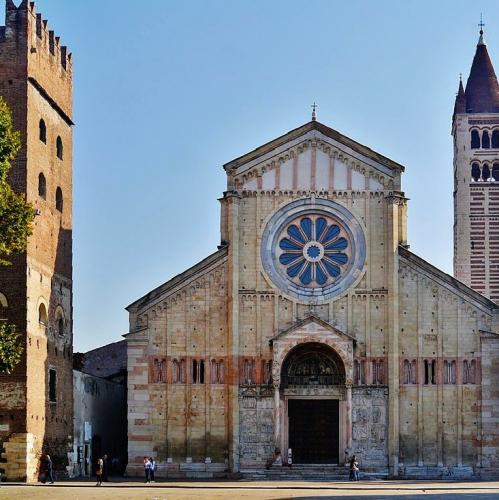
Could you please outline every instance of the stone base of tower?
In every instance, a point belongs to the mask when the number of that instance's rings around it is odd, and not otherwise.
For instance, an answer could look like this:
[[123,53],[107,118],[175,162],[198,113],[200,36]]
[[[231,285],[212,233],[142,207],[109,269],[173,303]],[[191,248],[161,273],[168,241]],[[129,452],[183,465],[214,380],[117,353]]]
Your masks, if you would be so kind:
[[5,461],[2,465],[6,479],[10,481],[19,481],[34,482],[38,481],[38,469],[40,458],[40,454],[37,448],[37,440],[36,436],[30,433],[17,433],[10,436],[8,441],[4,442],[3,446],[5,451],[2,453],[2,457]]

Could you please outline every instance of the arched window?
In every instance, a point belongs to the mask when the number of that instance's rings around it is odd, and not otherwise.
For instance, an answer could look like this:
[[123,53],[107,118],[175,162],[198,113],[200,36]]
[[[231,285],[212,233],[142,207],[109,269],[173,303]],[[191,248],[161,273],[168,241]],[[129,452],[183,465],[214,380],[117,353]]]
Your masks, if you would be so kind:
[[244,383],[247,385],[252,385],[254,382],[254,360],[247,359],[245,360],[244,361]]
[[43,119],[40,119],[39,124],[39,137],[40,141],[46,144],[47,138],[47,132],[46,125]]
[[62,189],[59,187],[57,187],[56,194],[56,209],[62,213],[63,211],[63,196]]
[[479,149],[480,147],[480,138],[479,134],[477,130],[472,130],[471,133],[471,149]]
[[499,131],[498,129],[494,129],[492,133],[492,148],[497,149],[499,149]]
[[58,330],[58,334],[61,336],[65,335],[64,334],[64,320],[61,316],[58,320],[57,324]]
[[487,149],[491,148],[490,147],[490,139],[488,131],[483,131],[482,136],[482,148]]
[[263,384],[271,384],[272,380],[272,360],[263,360],[262,363],[262,367],[263,381],[262,379]]
[[172,367],[172,382],[175,383],[179,383],[180,381],[180,365],[178,361],[177,360],[173,360]]
[[363,360],[354,360],[354,383],[357,385],[364,385],[365,383],[365,364]]
[[454,361],[449,361],[445,360],[444,363],[444,381],[443,379],[444,384],[455,384],[456,380],[455,381],[456,373],[456,362]]
[[480,178],[480,168],[478,164],[479,163],[473,163],[472,165],[471,174],[472,178],[476,183]]
[[424,360],[424,384],[427,385],[432,385],[436,384],[436,361],[434,360]]
[[383,360],[373,360],[372,363],[372,384],[375,385],[379,385],[383,384],[383,367],[384,363]]
[[58,136],[56,140],[56,151],[57,157],[61,160],[63,160],[63,144],[62,140],[60,136]]
[[39,306],[39,323],[44,326],[47,326],[48,321],[47,312],[45,305],[42,302]]
[[492,173],[492,177],[495,181],[499,181],[499,163],[495,163],[493,164]]
[[156,358],[153,360],[152,373],[152,383],[161,383],[166,382],[166,360],[163,358],[160,359]]
[[46,199],[46,181],[45,177],[43,173],[39,173],[38,184],[38,193],[41,198]]
[[484,181],[488,181],[491,176],[490,168],[489,168],[488,164],[484,164],[482,168],[482,180]]

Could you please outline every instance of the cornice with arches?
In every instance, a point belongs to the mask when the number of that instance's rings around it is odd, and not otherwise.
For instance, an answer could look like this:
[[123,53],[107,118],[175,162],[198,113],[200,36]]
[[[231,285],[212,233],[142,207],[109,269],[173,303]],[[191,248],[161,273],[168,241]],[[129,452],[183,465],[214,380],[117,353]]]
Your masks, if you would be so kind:
[[135,331],[149,327],[149,320],[156,320],[170,309],[183,304],[201,290],[207,291],[215,289],[224,290],[226,284],[225,275],[226,259],[222,263],[214,269],[208,271],[203,275],[187,283],[182,283],[175,289],[165,293],[165,296],[151,304],[146,306],[138,312],[135,327]]
[[292,147],[285,152],[265,162],[256,165],[245,172],[235,175],[233,178],[234,185],[236,190],[240,191],[245,182],[261,176],[265,173],[275,169],[288,161],[298,157],[299,155],[313,147],[318,148],[330,158],[341,162],[351,169],[356,171],[363,175],[373,179],[381,184],[386,188],[393,187],[393,180],[388,176],[378,171],[373,167],[367,165],[345,152],[325,141],[318,139],[308,139],[297,145]]

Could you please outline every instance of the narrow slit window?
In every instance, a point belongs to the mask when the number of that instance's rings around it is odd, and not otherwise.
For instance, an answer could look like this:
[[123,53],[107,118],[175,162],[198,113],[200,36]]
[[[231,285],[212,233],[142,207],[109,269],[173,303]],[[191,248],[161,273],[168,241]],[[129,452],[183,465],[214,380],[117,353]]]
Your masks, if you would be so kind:
[[57,398],[57,379],[56,370],[54,369],[49,369],[49,401],[52,402],[56,402]]
[[56,209],[60,212],[62,213],[63,211],[63,196],[62,189],[59,187],[57,187],[56,194]]
[[58,136],[56,140],[56,150],[57,158],[61,160],[63,160],[63,144],[62,140],[60,136]]
[[46,179],[43,173],[40,173],[38,179],[38,193],[41,198],[46,199]]
[[46,144],[47,140],[47,130],[45,122],[43,119],[40,119],[39,124],[39,140],[45,144]]

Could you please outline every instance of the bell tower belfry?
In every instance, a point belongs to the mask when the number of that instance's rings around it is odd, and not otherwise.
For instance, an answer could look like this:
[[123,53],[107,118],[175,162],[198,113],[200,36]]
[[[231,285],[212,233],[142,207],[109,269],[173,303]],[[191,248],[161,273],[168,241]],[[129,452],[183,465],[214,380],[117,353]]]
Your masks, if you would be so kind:
[[499,301],[499,84],[483,38],[483,23],[480,23],[480,35],[465,90],[460,80],[453,113],[452,128],[454,151],[454,272],[455,277],[482,294],[495,301]]

